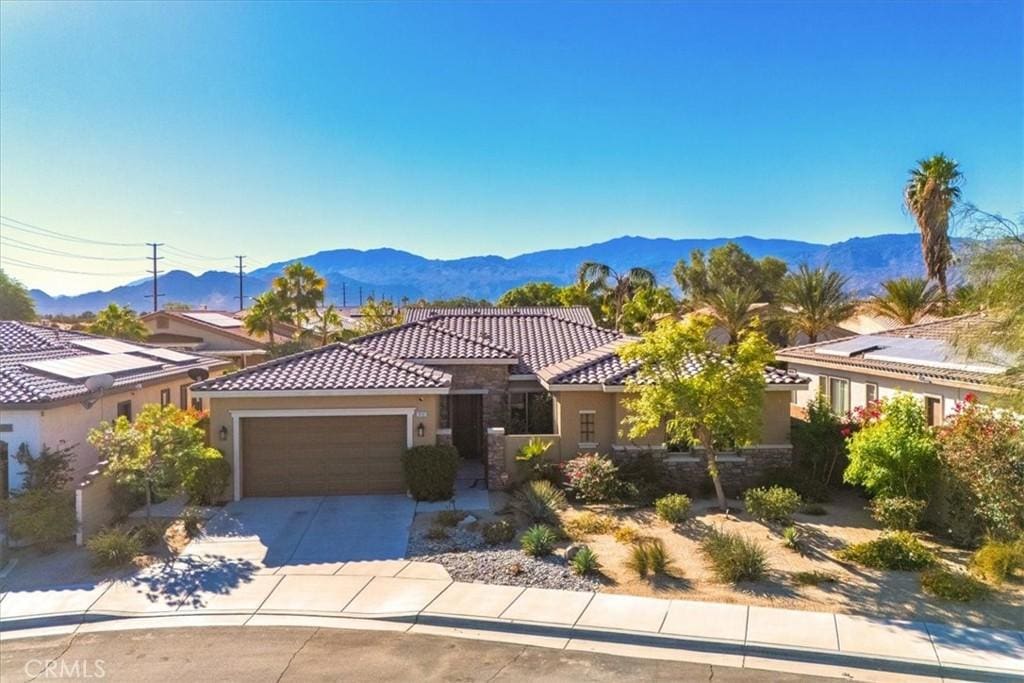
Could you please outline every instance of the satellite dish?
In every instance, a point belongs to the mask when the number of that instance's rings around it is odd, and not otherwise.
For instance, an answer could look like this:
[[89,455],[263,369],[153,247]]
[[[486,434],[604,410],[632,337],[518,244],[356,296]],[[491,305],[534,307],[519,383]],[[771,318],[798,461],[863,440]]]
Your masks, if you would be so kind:
[[202,368],[192,368],[187,373],[190,378],[194,381],[199,381],[207,379],[209,377],[209,373],[206,369]]
[[112,387],[114,383],[114,378],[108,374],[103,374],[89,377],[85,381],[85,386],[91,394],[101,392]]

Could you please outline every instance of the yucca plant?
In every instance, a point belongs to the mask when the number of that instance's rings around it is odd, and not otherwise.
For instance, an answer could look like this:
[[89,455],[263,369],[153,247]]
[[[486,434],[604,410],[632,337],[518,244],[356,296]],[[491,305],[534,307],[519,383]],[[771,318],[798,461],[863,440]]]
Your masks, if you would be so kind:
[[590,548],[586,546],[579,549],[570,562],[571,570],[578,575],[587,575],[596,572],[600,567],[596,553]]
[[558,511],[565,508],[567,504],[564,492],[547,480],[537,480],[524,483],[516,494],[515,506],[532,521],[541,523],[558,524]]
[[522,536],[520,541],[522,550],[527,554],[536,557],[546,556],[551,553],[558,538],[554,529],[547,525],[539,524],[528,529]]

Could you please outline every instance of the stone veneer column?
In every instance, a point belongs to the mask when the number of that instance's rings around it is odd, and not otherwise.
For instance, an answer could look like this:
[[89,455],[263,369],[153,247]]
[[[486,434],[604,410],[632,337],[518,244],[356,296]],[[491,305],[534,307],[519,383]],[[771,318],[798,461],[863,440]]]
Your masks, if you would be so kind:
[[441,446],[453,446],[452,435],[452,430],[449,428],[440,428],[436,430],[436,445]]
[[487,428],[487,481],[489,490],[503,490],[508,488],[511,482],[511,477],[506,467],[505,452],[505,429],[501,427]]

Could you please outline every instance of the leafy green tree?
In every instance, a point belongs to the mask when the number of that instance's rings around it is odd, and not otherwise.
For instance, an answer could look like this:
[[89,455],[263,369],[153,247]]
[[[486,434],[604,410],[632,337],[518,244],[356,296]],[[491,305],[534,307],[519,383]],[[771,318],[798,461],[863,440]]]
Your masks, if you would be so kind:
[[948,299],[947,271],[953,257],[948,234],[950,213],[960,196],[959,186],[963,179],[957,162],[940,153],[929,158],[918,161],[917,166],[909,171],[910,175],[904,189],[905,205],[917,223],[921,232],[922,250],[928,277],[937,280],[942,300]]
[[862,485],[875,496],[884,497],[902,496],[921,500],[928,496],[938,465],[936,441],[932,430],[928,427],[923,404],[912,395],[899,394],[880,403],[880,418],[869,423],[851,436],[848,442],[849,464],[844,473],[844,480],[848,483]]
[[87,328],[90,333],[105,336],[128,340],[140,341],[145,340],[148,335],[148,331],[146,327],[141,321],[135,311],[128,306],[120,306],[115,303],[111,303],[105,308],[98,312],[95,319]]
[[781,318],[791,334],[802,333],[806,335],[810,343],[817,342],[820,335],[849,317],[855,311],[855,304],[846,290],[847,278],[825,266],[812,268],[803,263],[797,271],[786,276],[781,287],[778,301],[782,309]]
[[622,313],[621,330],[629,334],[639,334],[653,331],[656,327],[659,320],[667,315],[675,313],[678,309],[678,304],[668,287],[645,287],[639,289],[625,305]]
[[147,404],[132,423],[122,416],[113,422],[103,422],[89,433],[87,439],[109,463],[106,471],[117,482],[145,495],[147,518],[150,518],[153,494],[170,495],[187,492],[191,497],[206,487],[208,478],[213,477],[224,480],[227,463],[219,451],[206,445],[204,431],[199,425],[200,416],[192,411],[184,411],[173,405]]
[[788,268],[785,262],[774,257],[765,257],[757,261],[733,241],[725,245],[711,249],[706,256],[703,251],[698,249],[691,252],[689,261],[682,259],[675,266],[673,274],[682,291],[684,299],[691,308],[706,305],[709,297],[714,293],[726,289],[752,288],[756,292],[755,301],[770,302],[774,300]]
[[839,417],[834,414],[830,404],[822,393],[811,399],[806,406],[806,421],[795,424],[792,434],[794,449],[809,470],[811,478],[831,486],[836,466],[845,449],[842,424]]
[[530,282],[505,292],[496,302],[497,307],[536,306],[563,306],[564,302],[562,288],[550,282]]
[[402,311],[396,307],[392,301],[388,299],[377,300],[372,296],[367,298],[361,310],[361,316],[358,323],[358,332],[362,335],[382,331],[401,324],[402,320]]
[[271,347],[276,344],[275,331],[277,325],[285,320],[289,315],[287,305],[277,291],[271,290],[255,297],[243,320],[245,328],[250,334],[267,335]]
[[620,273],[606,264],[589,261],[581,264],[577,273],[577,283],[581,289],[604,299],[610,307],[609,321],[615,329],[621,329],[623,310],[627,302],[643,287],[657,287],[656,276],[647,269],[635,267]]
[[27,289],[17,280],[0,270],[0,320],[34,321],[37,316],[34,302]]
[[871,298],[868,303],[869,309],[876,314],[891,318],[905,325],[915,324],[927,315],[937,310],[942,302],[937,287],[924,278],[901,277],[884,281],[882,287],[884,293]]
[[639,372],[628,383],[625,401],[629,438],[640,438],[664,425],[667,441],[677,443],[696,442],[703,446],[720,507],[725,510],[726,501],[716,461],[719,444],[746,444],[757,440],[760,431],[765,380],[764,369],[774,358],[774,349],[755,324],[744,332],[736,345],[719,349],[707,337],[715,322],[707,316],[697,315],[683,322],[666,320],[639,341],[622,349],[621,356],[626,362],[639,362]]

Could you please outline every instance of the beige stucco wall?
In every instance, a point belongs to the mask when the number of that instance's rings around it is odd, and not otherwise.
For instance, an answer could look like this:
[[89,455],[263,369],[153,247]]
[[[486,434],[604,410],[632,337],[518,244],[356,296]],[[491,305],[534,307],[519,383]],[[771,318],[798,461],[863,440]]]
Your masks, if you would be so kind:
[[[191,324],[171,316],[164,316],[158,315],[146,318],[143,322],[150,334],[173,334],[201,338],[204,344],[195,350],[248,350],[263,348],[260,343],[228,334],[220,334],[208,328]],[[168,321],[167,327],[158,328],[157,320],[162,318]]]
[[[86,438],[90,430],[102,422],[116,420],[118,403],[128,400],[132,401],[132,416],[137,415],[147,403],[159,403],[161,389],[171,389],[171,404],[179,405],[179,388],[183,385],[190,385],[194,382],[185,375],[146,385],[141,388],[106,392],[91,408],[85,408],[79,401],[48,408],[28,410],[3,410],[0,421],[14,426],[13,431],[0,434],[0,438],[7,442],[12,456],[21,443],[27,443],[33,454],[38,454],[43,445],[57,448],[62,441],[67,445],[75,445],[75,462],[72,483],[76,484],[95,468],[99,458],[95,449],[87,443]],[[12,489],[19,488],[21,481],[21,469],[11,457],[9,469],[9,484]]]
[[[219,397],[207,398],[210,414],[210,426],[211,444],[233,463],[235,438],[232,416],[233,411],[265,410],[270,411],[359,408],[363,409],[382,408],[412,409],[422,414],[413,416],[413,445],[433,445],[436,441],[439,401],[440,396],[431,394],[419,395],[395,395],[319,397],[267,397],[249,398]],[[421,422],[425,428],[423,436],[418,435],[417,428]],[[220,431],[223,426],[227,431],[226,439],[221,440]],[[295,439],[301,439],[301,434],[296,434]]]

